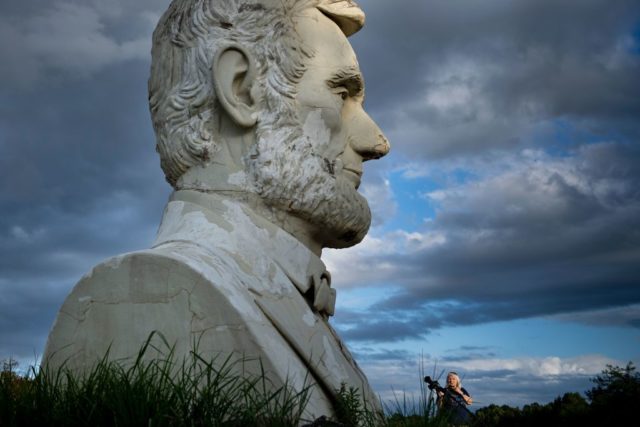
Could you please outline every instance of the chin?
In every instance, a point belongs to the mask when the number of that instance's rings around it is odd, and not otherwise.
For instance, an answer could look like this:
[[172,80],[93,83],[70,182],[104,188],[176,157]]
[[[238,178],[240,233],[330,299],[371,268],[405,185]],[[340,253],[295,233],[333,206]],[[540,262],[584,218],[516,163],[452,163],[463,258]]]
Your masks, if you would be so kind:
[[346,182],[337,179],[338,189],[336,196],[324,202],[313,212],[308,220],[318,227],[318,240],[323,242],[323,247],[334,248],[348,248],[361,242],[369,231],[371,220],[371,212],[366,199]]
[[297,137],[294,131],[285,127],[274,134],[259,137],[246,161],[248,165],[254,190],[268,206],[295,216],[307,222],[314,230],[314,234],[323,247],[336,248],[347,248],[361,242],[367,233],[371,223],[371,213],[367,201],[356,189],[353,182],[328,170],[324,158],[316,154],[314,144],[306,138]]
[[371,215],[368,206],[366,206],[366,212],[362,212],[356,217],[352,217],[343,221],[339,226],[327,227],[323,237],[324,247],[333,248],[346,248],[351,247],[361,242],[369,231],[371,220]]
[[286,212],[303,220],[313,229],[317,241],[322,243],[322,247],[335,248],[345,248],[353,246],[362,241],[370,228],[371,220],[371,211],[365,198],[355,189],[350,181],[321,172],[312,179],[307,181],[303,179],[301,174],[291,175],[285,180],[281,174],[277,179],[267,181],[262,176],[262,186],[263,192],[259,193],[266,204],[278,210]]
[[324,240],[323,247],[328,248],[340,249],[347,248],[351,247],[361,242],[364,238],[367,232],[361,232],[357,230],[350,230],[343,233],[340,237],[336,238],[329,237],[329,238]]

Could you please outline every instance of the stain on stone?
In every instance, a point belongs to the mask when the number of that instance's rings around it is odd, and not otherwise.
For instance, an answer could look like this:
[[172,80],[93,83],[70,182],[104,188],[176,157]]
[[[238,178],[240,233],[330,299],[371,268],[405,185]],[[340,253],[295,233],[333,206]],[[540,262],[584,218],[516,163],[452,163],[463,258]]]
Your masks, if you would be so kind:
[[340,240],[344,241],[345,242],[350,242],[354,240],[357,236],[358,233],[354,231],[350,231],[340,236]]
[[324,158],[325,168],[328,173],[334,176],[335,176],[335,162],[333,162],[326,158]]
[[240,4],[239,11],[240,13],[248,11],[250,12],[262,10],[266,10],[265,6],[263,4],[257,3],[246,3],[241,5]]

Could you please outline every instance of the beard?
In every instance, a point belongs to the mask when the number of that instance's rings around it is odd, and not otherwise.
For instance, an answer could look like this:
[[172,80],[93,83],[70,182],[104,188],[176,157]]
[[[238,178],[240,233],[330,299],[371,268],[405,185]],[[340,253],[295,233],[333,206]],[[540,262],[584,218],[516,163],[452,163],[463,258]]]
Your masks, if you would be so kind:
[[310,135],[299,125],[258,125],[256,132],[257,140],[246,160],[253,189],[269,207],[286,212],[304,220],[315,229],[316,237],[325,247],[336,248],[350,247],[362,241],[369,229],[371,222],[371,212],[365,198],[358,193],[353,183],[341,174],[341,160],[327,158],[322,154],[329,141],[329,135]]

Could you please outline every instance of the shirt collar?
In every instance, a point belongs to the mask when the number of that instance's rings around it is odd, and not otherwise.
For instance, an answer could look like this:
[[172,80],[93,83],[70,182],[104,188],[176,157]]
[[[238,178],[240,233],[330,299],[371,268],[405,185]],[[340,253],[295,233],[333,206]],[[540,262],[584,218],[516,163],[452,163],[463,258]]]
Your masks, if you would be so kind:
[[[218,195],[189,190],[181,190],[173,193],[167,206],[153,248],[172,242],[185,241],[196,244],[212,252],[223,250],[234,256],[243,258],[248,265],[255,265],[260,262],[270,260],[276,263],[301,293],[311,299],[311,305],[316,297],[326,300],[330,307],[318,309],[332,315],[335,301],[335,290],[330,289],[330,275],[321,259],[293,236],[259,215],[242,203]],[[329,287],[329,296],[325,285]]]

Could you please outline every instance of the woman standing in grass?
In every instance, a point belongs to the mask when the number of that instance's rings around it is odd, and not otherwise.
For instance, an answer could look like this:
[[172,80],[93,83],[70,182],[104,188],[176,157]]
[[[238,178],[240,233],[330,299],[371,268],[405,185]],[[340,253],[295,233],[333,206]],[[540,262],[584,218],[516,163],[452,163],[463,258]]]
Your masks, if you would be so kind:
[[450,417],[451,422],[455,425],[463,425],[471,422],[471,414],[467,407],[473,403],[473,400],[467,391],[461,385],[460,378],[456,372],[449,372],[447,376],[447,385],[445,389],[438,390],[438,405],[441,411],[447,413]]

